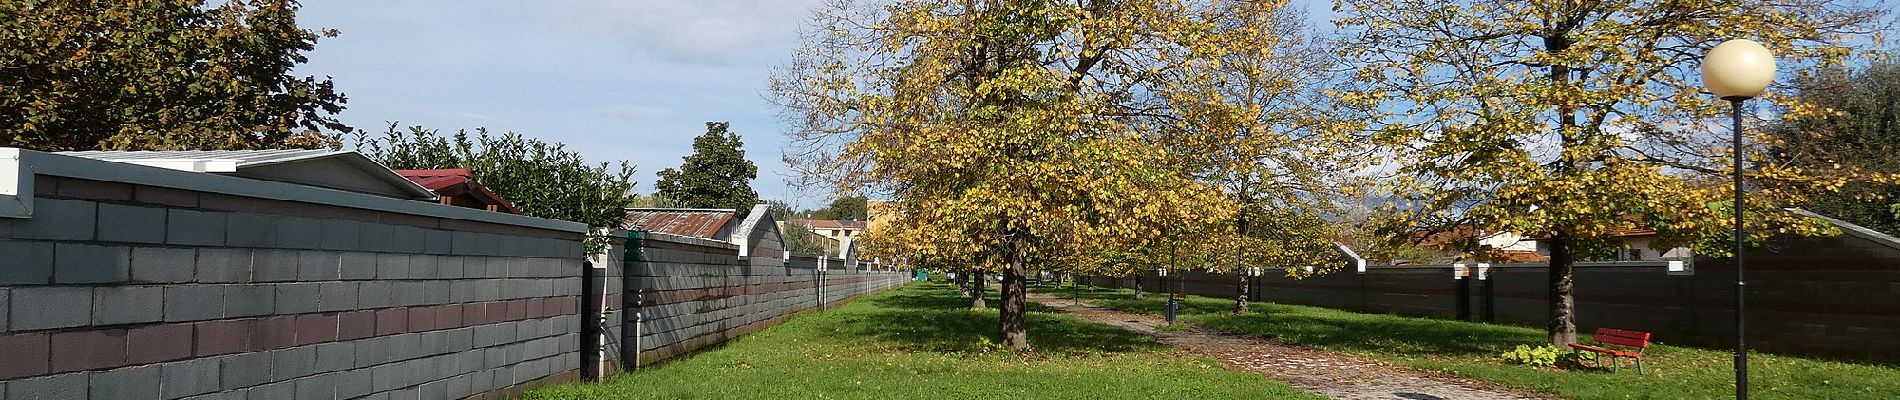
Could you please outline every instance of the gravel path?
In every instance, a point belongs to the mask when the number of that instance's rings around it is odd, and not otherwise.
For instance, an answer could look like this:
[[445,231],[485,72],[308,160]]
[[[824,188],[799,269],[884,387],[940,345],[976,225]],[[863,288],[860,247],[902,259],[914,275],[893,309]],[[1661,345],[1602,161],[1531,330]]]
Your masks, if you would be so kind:
[[1235,369],[1256,372],[1302,389],[1336,399],[1423,400],[1454,399],[1547,399],[1552,398],[1471,380],[1430,374],[1360,357],[1276,343],[1265,339],[1193,329],[1173,332],[1159,332],[1154,329],[1166,322],[1159,316],[1131,313],[1096,307],[1049,295],[1032,293],[1029,300],[1089,319],[1155,337],[1160,342],[1194,353],[1210,356]]

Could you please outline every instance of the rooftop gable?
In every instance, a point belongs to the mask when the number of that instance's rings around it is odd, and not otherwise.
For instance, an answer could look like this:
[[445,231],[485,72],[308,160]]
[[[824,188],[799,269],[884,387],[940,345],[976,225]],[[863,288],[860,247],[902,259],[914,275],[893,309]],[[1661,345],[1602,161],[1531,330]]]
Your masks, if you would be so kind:
[[432,200],[436,198],[435,193],[399,175],[387,167],[356,152],[318,149],[284,149],[280,150],[195,150],[173,151],[83,151],[61,152],[55,154],[177,170],[208,173],[320,187],[395,198]]

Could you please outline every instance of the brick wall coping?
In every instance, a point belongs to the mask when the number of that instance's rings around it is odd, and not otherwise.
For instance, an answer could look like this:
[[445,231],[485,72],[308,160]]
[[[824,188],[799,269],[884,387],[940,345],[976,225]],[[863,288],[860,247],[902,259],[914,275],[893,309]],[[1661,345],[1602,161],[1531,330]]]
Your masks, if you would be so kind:
[[45,175],[102,181],[118,182],[247,197],[318,204],[439,218],[465,220],[568,232],[587,233],[589,228],[583,223],[529,217],[425,202],[391,198],[304,185],[250,179],[88,159],[15,148],[0,147],[0,218],[31,218],[33,213],[34,175]]

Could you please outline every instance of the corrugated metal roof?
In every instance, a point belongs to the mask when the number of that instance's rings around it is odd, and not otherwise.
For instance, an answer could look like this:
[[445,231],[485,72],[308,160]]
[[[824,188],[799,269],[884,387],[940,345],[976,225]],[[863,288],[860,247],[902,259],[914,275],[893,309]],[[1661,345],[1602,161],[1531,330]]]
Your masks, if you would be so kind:
[[714,239],[718,239],[718,233],[736,216],[736,211],[729,209],[660,209],[637,208],[629,210],[621,225],[621,229],[634,229],[678,235]]

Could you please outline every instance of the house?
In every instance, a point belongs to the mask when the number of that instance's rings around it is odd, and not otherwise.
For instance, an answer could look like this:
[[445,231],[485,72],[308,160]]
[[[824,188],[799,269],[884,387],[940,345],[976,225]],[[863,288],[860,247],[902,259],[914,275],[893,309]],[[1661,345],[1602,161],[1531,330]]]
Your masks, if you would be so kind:
[[803,228],[824,238],[823,246],[827,255],[843,257],[851,247],[851,242],[857,237],[861,236],[867,229],[866,221],[845,219],[846,220],[804,220],[799,223]]
[[662,233],[723,241],[739,245],[741,254],[751,257],[784,258],[786,254],[784,242],[779,226],[769,211],[769,205],[761,204],[755,206],[742,218],[737,218],[736,209],[656,208],[632,208],[619,226],[623,229]]
[[837,242],[841,242],[848,238],[859,236],[867,229],[867,222],[859,220],[844,219],[846,220],[805,220],[806,229]]
[[1463,261],[1476,261],[1498,263],[1534,263],[1548,261],[1548,254],[1540,253],[1539,241],[1511,232],[1488,232],[1469,225],[1459,225],[1443,232],[1422,233],[1417,241],[1418,245],[1435,253],[1430,260],[1404,260],[1414,264],[1433,264]]
[[[1688,249],[1683,247],[1665,248],[1660,249],[1652,247],[1652,241],[1658,235],[1655,231],[1644,229],[1626,229],[1610,232],[1607,236],[1620,241],[1624,244],[1611,255],[1606,257],[1592,257],[1578,261],[1660,261],[1669,258],[1678,258],[1690,256]],[[1538,243],[1538,250],[1540,254],[1548,255],[1550,251],[1548,242],[1540,239]]]
[[175,151],[76,151],[54,153],[60,155],[186,171],[207,173],[286,183],[403,199],[435,201],[436,193],[415,183],[383,165],[357,152],[320,149],[287,149],[283,150],[197,150]]
[[395,172],[438,195],[437,203],[448,205],[514,214],[522,214],[511,203],[499,196],[483,185],[473,180],[468,169],[448,169],[396,170]]
[[[1421,246],[1438,252],[1434,260],[1413,260],[1417,263],[1426,264],[1472,261],[1502,264],[1538,264],[1548,262],[1550,253],[1548,241],[1541,237],[1531,237],[1509,232],[1484,232],[1468,226],[1459,226],[1448,231],[1429,234],[1419,242]],[[1679,247],[1662,249],[1651,248],[1651,240],[1657,235],[1654,231],[1643,229],[1626,229],[1609,233],[1608,236],[1623,242],[1623,246],[1610,256],[1597,258],[1583,258],[1575,261],[1603,262],[1626,261],[1661,261],[1666,259],[1688,257],[1688,249]]]

